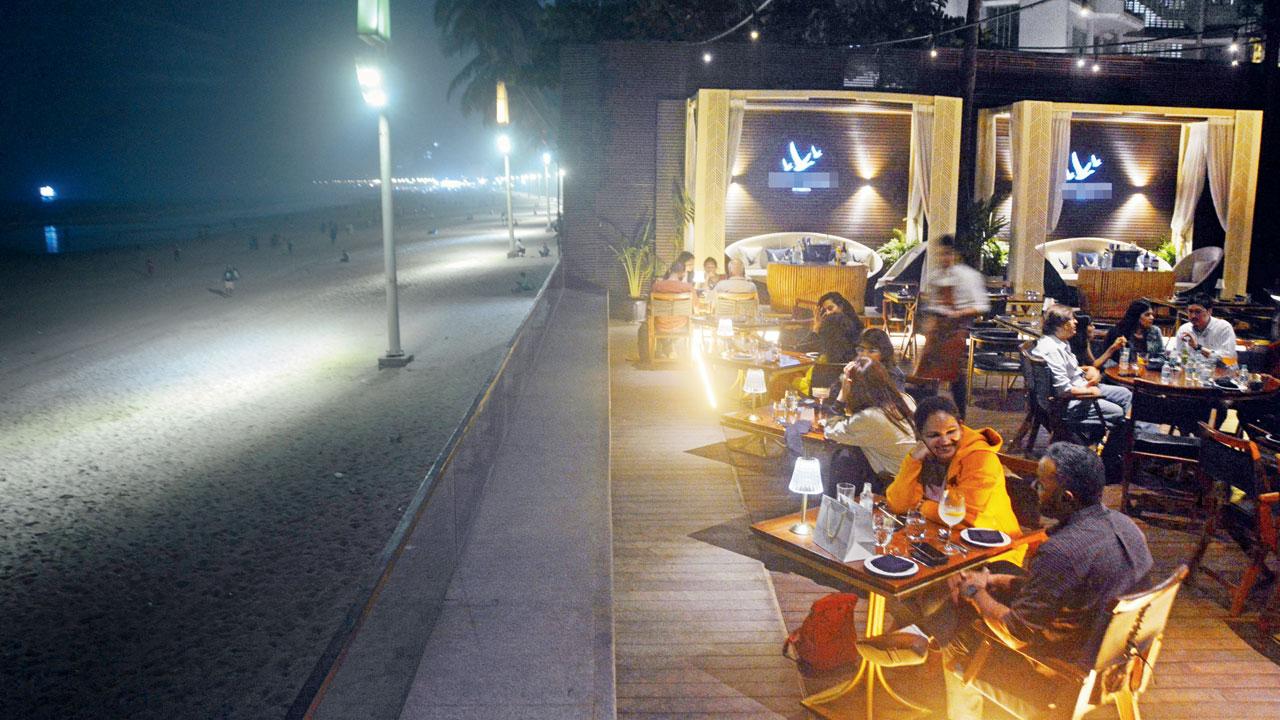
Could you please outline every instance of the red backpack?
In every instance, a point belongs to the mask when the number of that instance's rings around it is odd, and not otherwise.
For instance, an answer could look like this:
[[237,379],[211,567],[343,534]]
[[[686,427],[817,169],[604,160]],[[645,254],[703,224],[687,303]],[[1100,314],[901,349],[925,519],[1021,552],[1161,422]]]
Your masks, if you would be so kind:
[[808,615],[798,629],[791,633],[784,643],[783,655],[801,663],[807,670],[826,671],[853,664],[860,659],[855,646],[858,635],[855,620],[855,612],[859,597],[850,593],[831,593],[814,602]]

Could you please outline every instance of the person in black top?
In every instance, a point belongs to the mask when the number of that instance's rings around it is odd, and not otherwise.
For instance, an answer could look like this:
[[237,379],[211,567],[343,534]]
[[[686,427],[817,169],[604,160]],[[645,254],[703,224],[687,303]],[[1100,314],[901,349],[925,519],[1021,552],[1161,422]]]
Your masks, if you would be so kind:
[[[819,352],[819,363],[844,365],[856,358],[858,344],[863,332],[863,324],[850,302],[838,292],[828,292],[819,298],[812,333],[800,342],[797,349],[801,352]],[[840,368],[815,368],[810,381],[810,387],[829,387],[839,378]]]
[[1132,301],[1121,320],[1107,333],[1105,344],[1110,348],[1120,337],[1137,354],[1151,359],[1165,357],[1164,339],[1158,327],[1154,324],[1155,316],[1152,306],[1146,301],[1140,299]]

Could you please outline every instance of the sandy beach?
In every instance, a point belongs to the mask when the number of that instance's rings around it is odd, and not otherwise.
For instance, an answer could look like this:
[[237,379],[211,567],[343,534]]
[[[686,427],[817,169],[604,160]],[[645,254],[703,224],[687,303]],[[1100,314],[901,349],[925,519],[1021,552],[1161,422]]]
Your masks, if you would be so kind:
[[[403,345],[417,359],[404,370],[378,372],[375,359],[386,349],[385,296],[379,228],[368,220],[373,204],[333,213],[299,214],[255,228],[215,229],[207,239],[183,243],[180,261],[165,247],[19,259],[0,267],[0,614],[5,619],[0,636],[0,716],[31,718],[280,718],[341,620],[427,467],[493,369],[534,296],[511,291],[521,270],[537,288],[556,257],[544,217],[519,214],[530,257],[507,260],[505,227],[495,213],[496,194],[401,199],[399,271]],[[221,271],[231,263],[241,276],[231,297],[221,295]],[[336,243],[320,232],[320,222],[334,218],[342,229]],[[267,243],[272,231],[294,241],[293,252]],[[544,238],[551,241],[552,257],[536,256]],[[256,231],[260,248],[251,251],[246,236]]]

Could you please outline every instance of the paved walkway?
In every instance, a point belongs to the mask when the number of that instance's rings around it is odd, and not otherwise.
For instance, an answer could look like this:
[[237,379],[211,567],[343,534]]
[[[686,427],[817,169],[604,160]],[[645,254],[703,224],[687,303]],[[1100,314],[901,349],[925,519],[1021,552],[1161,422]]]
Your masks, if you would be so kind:
[[614,686],[612,656],[608,506],[608,388],[604,297],[566,291],[553,319],[538,360],[536,371],[520,401],[520,419],[508,437],[490,476],[470,538],[401,713],[402,720],[603,719],[613,717]]

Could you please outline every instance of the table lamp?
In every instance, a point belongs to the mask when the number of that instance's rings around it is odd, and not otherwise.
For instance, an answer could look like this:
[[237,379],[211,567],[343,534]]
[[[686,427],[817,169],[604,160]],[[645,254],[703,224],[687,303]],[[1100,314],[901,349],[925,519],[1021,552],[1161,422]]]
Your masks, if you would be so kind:
[[693,274],[693,285],[700,285],[705,284],[706,280],[705,270],[695,270]]
[[767,393],[767,389],[764,371],[759,368],[751,368],[746,371],[742,389],[744,394],[751,398],[751,406],[753,410],[756,407],[759,397]]
[[798,535],[808,535],[812,534],[812,527],[806,522],[807,508],[807,494],[821,494],[824,490],[821,475],[821,469],[819,459],[812,457],[801,457],[796,460],[789,486],[789,491],[802,494],[802,512],[800,522],[791,527],[791,531]]

